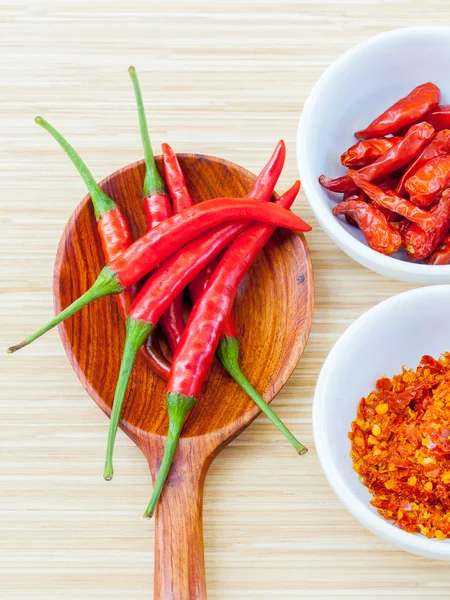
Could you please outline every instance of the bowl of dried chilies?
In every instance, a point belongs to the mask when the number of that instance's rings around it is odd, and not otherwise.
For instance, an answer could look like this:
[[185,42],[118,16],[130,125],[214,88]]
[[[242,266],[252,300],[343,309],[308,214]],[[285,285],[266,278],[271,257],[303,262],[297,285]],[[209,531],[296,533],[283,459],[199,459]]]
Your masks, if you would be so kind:
[[320,224],[337,245],[353,258],[368,268],[390,277],[413,282],[442,283],[450,281],[450,124],[450,85],[446,74],[450,57],[450,28],[420,27],[395,30],[366,41],[348,51],[329,68],[314,87],[305,105],[300,122],[298,136],[298,163],[304,188],[310,204]]
[[450,321],[447,316],[450,299],[450,285],[419,288],[393,297],[375,306],[354,322],[340,338],[326,359],[319,378],[314,398],[313,417],[314,437],[320,462],[331,486],[350,512],[370,531],[400,548],[425,557],[450,560]]

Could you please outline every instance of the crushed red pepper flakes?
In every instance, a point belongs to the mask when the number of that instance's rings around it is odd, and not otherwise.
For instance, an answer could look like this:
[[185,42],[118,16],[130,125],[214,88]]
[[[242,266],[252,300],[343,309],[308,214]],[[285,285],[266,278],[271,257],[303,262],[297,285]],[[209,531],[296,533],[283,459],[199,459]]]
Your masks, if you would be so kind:
[[446,353],[437,361],[429,355],[423,356],[416,371],[405,369],[391,379],[383,377],[377,381],[375,390],[360,402],[356,419],[349,434],[354,469],[373,496],[371,503],[383,517],[394,522],[401,528],[412,533],[419,532],[428,537],[442,540],[450,536],[450,353]]

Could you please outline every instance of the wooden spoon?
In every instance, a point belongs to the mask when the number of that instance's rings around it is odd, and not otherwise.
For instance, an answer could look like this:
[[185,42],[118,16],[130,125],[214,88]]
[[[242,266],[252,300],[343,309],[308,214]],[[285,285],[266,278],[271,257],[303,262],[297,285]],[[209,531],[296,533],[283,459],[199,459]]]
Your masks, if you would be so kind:
[[[202,524],[202,501],[205,476],[213,458],[259,414],[259,410],[215,361],[200,400],[186,422],[175,459],[155,515],[155,569],[154,598],[168,600],[206,599],[206,592]],[[242,283],[234,307],[238,336],[241,343],[241,364],[244,372],[267,401],[271,400],[287,380],[300,358],[309,334],[313,310],[313,277],[308,249],[303,235],[278,230],[260,255]],[[102,298],[88,306],[60,325],[60,333],[67,354],[82,384],[100,408],[109,416],[124,344],[125,330],[113,298]],[[58,312],[89,288],[104,264],[104,260],[91,203],[88,195],[82,201],[67,224],[58,249],[54,274],[55,307]],[[138,356],[131,378],[120,427],[139,447],[147,458],[154,481],[161,461],[168,423],[165,407],[165,382],[155,376]],[[255,178],[253,174],[228,161],[203,155],[181,154],[179,158],[195,203],[215,197],[242,197],[249,191]],[[142,161],[115,172],[101,183],[101,188],[120,205],[128,218],[135,238],[145,231],[144,213],[141,202],[144,166]],[[162,173],[162,161],[159,156],[156,163]],[[292,448],[286,444],[286,453]]]

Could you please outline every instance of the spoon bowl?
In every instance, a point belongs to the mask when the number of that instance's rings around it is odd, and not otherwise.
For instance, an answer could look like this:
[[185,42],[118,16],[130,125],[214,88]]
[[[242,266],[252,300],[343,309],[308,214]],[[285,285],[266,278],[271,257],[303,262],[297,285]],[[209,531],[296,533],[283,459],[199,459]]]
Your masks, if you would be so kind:
[[[204,479],[213,457],[258,415],[260,411],[215,360],[199,401],[186,421],[172,468],[156,511],[155,591],[154,599],[206,599],[201,511]],[[259,256],[241,284],[233,307],[241,350],[241,365],[248,378],[269,403],[288,379],[300,358],[310,331],[313,308],[313,278],[309,252],[303,235],[278,229]],[[81,383],[99,407],[109,416],[111,409],[125,338],[125,327],[119,316],[114,298],[106,297],[91,304],[60,325],[59,329],[65,350]],[[88,289],[105,263],[90,198],[86,195],[68,222],[59,245],[54,272],[54,304],[58,312]],[[146,456],[154,480],[157,474],[162,456],[168,424],[165,402],[165,382],[157,377],[138,356],[130,380],[124,404],[120,426]],[[192,154],[180,154],[178,158],[185,174],[189,190],[195,203],[216,197],[243,197],[251,188],[256,176],[239,166],[219,158]],[[128,219],[135,239],[146,231],[141,197],[145,167],[141,161],[125,167],[106,178],[99,186],[118,203]],[[162,158],[157,156],[158,169],[162,172]]]

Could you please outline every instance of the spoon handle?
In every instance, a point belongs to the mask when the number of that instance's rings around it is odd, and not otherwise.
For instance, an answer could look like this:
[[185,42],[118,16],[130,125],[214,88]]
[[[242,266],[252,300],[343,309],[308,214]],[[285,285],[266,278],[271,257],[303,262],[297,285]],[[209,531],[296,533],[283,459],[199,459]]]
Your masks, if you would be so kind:
[[[211,459],[205,459],[204,454],[198,452],[196,445],[192,443],[192,438],[181,438],[176,456],[155,512],[155,558],[154,581],[154,600],[207,600],[206,587],[203,534],[202,510],[204,481]],[[148,457],[153,479],[155,478],[163,451],[164,439],[156,438],[152,444],[154,450]]]

